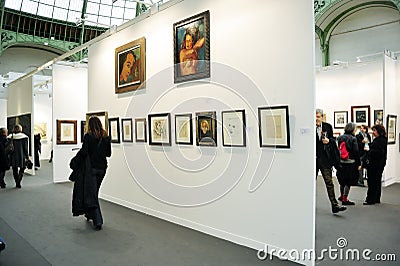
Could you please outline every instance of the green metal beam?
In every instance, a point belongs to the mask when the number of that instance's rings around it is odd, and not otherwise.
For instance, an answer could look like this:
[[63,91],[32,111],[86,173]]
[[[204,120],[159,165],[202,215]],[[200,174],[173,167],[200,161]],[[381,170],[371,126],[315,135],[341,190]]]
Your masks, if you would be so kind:
[[3,49],[3,44],[2,46],[3,38],[3,25],[4,15],[5,1],[1,0],[0,1],[0,10],[1,14],[0,25],[0,56],[2,55]]

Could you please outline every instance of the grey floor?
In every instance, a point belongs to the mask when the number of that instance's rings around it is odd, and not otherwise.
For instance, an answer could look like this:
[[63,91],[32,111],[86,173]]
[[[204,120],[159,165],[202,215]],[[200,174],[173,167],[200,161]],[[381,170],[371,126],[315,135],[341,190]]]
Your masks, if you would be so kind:
[[[7,242],[6,250],[0,253],[0,266],[17,265],[156,265],[298,265],[291,262],[276,259],[262,261],[257,258],[256,251],[131,210],[105,201],[101,201],[105,222],[103,230],[99,231],[92,230],[91,225],[81,217],[72,217],[70,212],[72,187],[72,183],[53,184],[51,165],[44,161],[36,176],[25,175],[22,184],[22,189],[16,189],[10,171],[6,175],[7,188],[0,190],[0,234]],[[350,198],[358,203],[339,215],[332,215],[322,179],[320,176],[317,180],[317,216],[316,233],[317,257],[323,249],[337,248],[337,238],[344,237],[348,244],[345,248],[359,249],[361,251],[368,248],[372,251],[371,257],[378,253],[395,254],[397,261],[385,262],[329,258],[328,254],[316,261],[316,265],[399,265],[400,257],[399,249],[400,243],[400,183],[383,189],[382,204],[373,206],[362,206],[366,188],[352,187]]]

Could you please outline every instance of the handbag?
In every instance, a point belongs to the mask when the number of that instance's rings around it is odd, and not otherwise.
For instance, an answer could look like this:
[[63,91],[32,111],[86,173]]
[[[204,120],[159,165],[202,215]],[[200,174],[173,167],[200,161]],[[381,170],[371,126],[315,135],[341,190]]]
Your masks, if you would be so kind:
[[26,159],[25,164],[28,169],[32,169],[33,168],[33,164],[31,160],[30,159]]

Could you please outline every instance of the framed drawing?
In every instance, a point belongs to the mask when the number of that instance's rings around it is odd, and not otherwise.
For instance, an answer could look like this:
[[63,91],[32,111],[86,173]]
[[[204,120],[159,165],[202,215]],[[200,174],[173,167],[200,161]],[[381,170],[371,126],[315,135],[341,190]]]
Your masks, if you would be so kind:
[[288,148],[290,148],[290,142],[289,119],[289,113],[288,106],[276,106],[272,107],[258,107],[259,131],[259,135],[260,147]]
[[132,119],[130,118],[123,118],[122,120],[121,118],[122,130],[122,141],[125,142],[133,142],[132,125]]
[[80,132],[81,142],[83,142],[84,136],[86,132],[86,121],[81,121],[81,128]]
[[56,144],[77,144],[77,121],[75,120],[56,120],[57,126],[57,139]]
[[334,128],[344,128],[348,122],[348,112],[346,111],[334,111]]
[[245,114],[245,110],[236,110],[232,111],[222,111],[222,123],[223,131],[222,138],[223,146],[227,146],[244,147],[246,146],[246,127]]
[[116,118],[110,118],[108,119],[109,123],[109,134],[111,141],[111,143],[120,143],[120,130],[119,123],[119,119],[118,117]]
[[387,115],[387,126],[386,124],[387,132],[388,144],[395,144],[396,142],[396,134],[397,116],[395,115]]
[[373,124],[383,124],[383,110],[374,110],[374,117]]
[[146,119],[144,118],[136,118],[135,121],[135,138],[136,142],[147,142],[146,125]]
[[176,83],[210,77],[210,17],[209,11],[206,11],[173,24],[174,54],[174,83]]
[[146,52],[146,48],[145,46],[146,42],[144,36],[134,41],[119,47],[115,51],[115,94],[126,92],[142,88],[146,78],[146,60],[145,56]]
[[170,114],[168,113],[164,113],[160,114],[149,114],[148,116],[149,138],[149,144],[152,145],[159,145],[170,146],[171,144],[171,129]]
[[217,139],[216,116],[216,112],[200,112],[196,113],[196,145],[201,146],[217,146]]
[[46,141],[47,139],[47,123],[35,123],[34,126],[34,135],[40,134],[41,140]]
[[192,114],[179,114],[175,115],[175,143],[178,144],[192,145],[193,144],[192,123]]
[[351,121],[357,124],[357,126],[366,125],[369,127],[370,125],[370,106],[368,105],[365,106],[351,106]]
[[101,112],[95,112],[87,113],[86,116],[86,126],[88,126],[89,118],[92,116],[97,116],[100,120],[104,129],[108,132],[109,135],[108,129],[109,131],[108,124],[108,112],[104,111]]

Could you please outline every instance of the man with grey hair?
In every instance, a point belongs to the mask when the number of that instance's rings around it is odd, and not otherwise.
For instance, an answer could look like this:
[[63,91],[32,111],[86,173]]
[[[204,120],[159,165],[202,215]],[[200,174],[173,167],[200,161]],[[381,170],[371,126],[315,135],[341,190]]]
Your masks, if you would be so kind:
[[[324,180],[328,195],[331,205],[332,213],[337,213],[346,210],[346,207],[339,205],[336,199],[333,181],[332,180],[332,167],[335,163],[333,159],[335,156],[334,152],[335,152],[334,148],[337,149],[336,142],[333,136],[333,131],[332,126],[328,123],[323,122],[323,109],[316,109],[316,171],[316,175],[318,175],[318,171],[320,170]],[[335,145],[336,147],[332,146]]]
[[5,148],[7,140],[7,136],[8,132],[6,128],[0,128],[0,188],[4,188],[7,186],[6,185],[4,181],[5,172],[9,169],[8,157],[5,152]]

